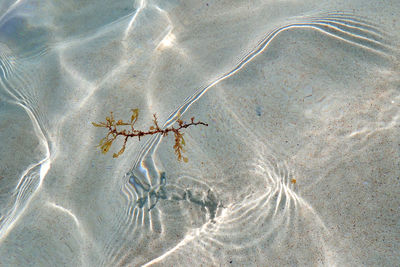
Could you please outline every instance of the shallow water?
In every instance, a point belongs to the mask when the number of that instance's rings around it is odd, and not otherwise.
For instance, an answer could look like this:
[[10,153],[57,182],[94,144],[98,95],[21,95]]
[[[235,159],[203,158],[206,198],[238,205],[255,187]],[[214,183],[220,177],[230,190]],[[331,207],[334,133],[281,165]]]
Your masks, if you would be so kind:
[[[400,264],[400,199],[400,86],[398,1],[285,1],[142,1],[119,1],[110,5],[110,1],[3,1],[0,5],[0,159],[0,266],[337,266],[395,266]],[[106,129],[92,127],[91,122],[101,122],[112,110],[117,118],[129,119],[131,108],[139,108],[140,116],[135,127],[148,130],[155,112],[164,128],[175,125],[178,118],[188,122],[191,117],[209,123],[208,127],[194,126],[185,130],[187,164],[178,161],[174,153],[174,137],[155,135],[129,140],[125,152],[117,160],[111,156],[123,145],[121,141],[114,143],[109,154],[103,155],[97,146]]]

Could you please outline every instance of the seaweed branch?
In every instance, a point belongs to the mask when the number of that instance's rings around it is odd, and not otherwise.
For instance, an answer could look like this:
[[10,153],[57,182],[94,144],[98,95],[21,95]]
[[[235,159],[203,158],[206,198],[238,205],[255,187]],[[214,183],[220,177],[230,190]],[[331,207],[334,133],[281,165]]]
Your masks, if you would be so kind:
[[106,128],[108,131],[107,135],[101,139],[98,146],[101,150],[103,154],[106,154],[109,150],[113,142],[120,136],[123,138],[123,146],[118,152],[113,154],[113,157],[116,158],[122,154],[125,150],[128,139],[132,137],[136,137],[140,140],[141,137],[149,135],[160,134],[167,136],[169,132],[174,132],[175,142],[173,147],[175,151],[178,161],[188,162],[188,158],[183,156],[185,143],[183,136],[185,134],[180,131],[191,126],[200,125],[208,126],[208,124],[200,121],[195,122],[193,116],[190,123],[186,123],[179,119],[177,120],[178,124],[176,128],[172,126],[165,129],[161,129],[158,124],[157,116],[153,113],[153,124],[147,131],[137,130],[134,127],[139,115],[139,109],[132,109],[132,115],[129,123],[122,120],[115,120],[113,112],[110,112],[110,116],[106,118],[105,122],[100,122],[98,123],[92,122],[93,126]]

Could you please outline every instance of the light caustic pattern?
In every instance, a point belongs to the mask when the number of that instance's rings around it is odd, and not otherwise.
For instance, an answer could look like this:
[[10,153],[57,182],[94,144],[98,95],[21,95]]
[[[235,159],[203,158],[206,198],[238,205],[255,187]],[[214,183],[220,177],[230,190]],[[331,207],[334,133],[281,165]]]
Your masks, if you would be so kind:
[[[180,39],[175,20],[169,13],[169,4],[159,5],[142,0],[119,8],[121,14],[108,13],[106,25],[86,24],[69,31],[62,27],[62,19],[55,19],[66,9],[73,9],[73,4],[59,7],[52,20],[39,17],[45,6],[17,0],[0,17],[0,100],[17,105],[25,111],[30,124],[19,126],[33,128],[29,136],[37,146],[33,151],[36,161],[29,162],[17,178],[11,176],[1,181],[16,185],[10,192],[2,192],[0,206],[0,242],[10,239],[38,209],[42,215],[48,209],[71,222],[79,247],[68,247],[74,258],[69,262],[86,266],[175,266],[264,265],[302,265],[313,264],[335,266],[341,256],[331,232],[324,220],[299,191],[302,176],[300,152],[292,154],[277,142],[269,141],[260,128],[251,128],[252,118],[245,117],[235,98],[226,96],[232,91],[246,101],[246,88],[229,89],[238,79],[250,84],[255,62],[272,60],[267,55],[279,38],[305,31],[355,50],[379,62],[392,62],[398,55],[389,35],[367,18],[338,13],[282,19],[280,26],[268,31],[256,46],[228,71],[198,90],[175,91],[174,105],[158,103],[154,97],[157,88],[148,77],[157,77],[159,57],[166,51],[174,51],[173,55],[190,61],[189,46]],[[156,111],[165,122],[163,128],[168,128],[187,113],[199,111],[215,104],[207,119],[205,110],[195,117],[210,123],[210,129],[193,129],[188,135],[188,146],[199,155],[190,158],[190,170],[169,159],[162,149],[167,139],[157,134],[139,143],[128,144],[124,157],[110,162],[92,149],[97,132],[90,128],[90,121],[96,121],[111,109],[121,113],[130,108],[141,108],[145,116]],[[367,118],[345,135],[343,143],[358,136],[371,136],[375,131],[387,131],[399,125],[398,92],[389,90],[378,97],[383,104],[389,97],[393,102],[376,116],[387,116],[378,124]],[[14,28],[36,37],[34,42],[12,46],[16,37],[10,29]],[[395,71],[389,69],[381,75],[393,83]],[[64,263],[60,255],[48,258],[47,264]],[[261,116],[269,105],[256,107],[253,117]],[[324,129],[314,130],[322,137],[328,130]],[[9,257],[9,264],[18,262],[18,258]],[[212,141],[220,149],[210,149]],[[213,103],[208,94],[218,99]],[[268,87],[260,91],[269,94]],[[195,138],[197,131],[204,134]],[[85,12],[95,6],[88,5]],[[269,124],[263,129],[274,128]],[[347,146],[349,152],[355,146]]]
[[[260,154],[253,166],[248,167],[248,173],[244,173],[239,177],[253,177],[261,174],[265,179],[265,184],[257,184],[257,189],[240,200],[236,200],[229,204],[220,202],[210,186],[205,187],[197,201],[193,201],[188,187],[180,187],[173,182],[165,180],[165,173],[158,172],[153,160],[154,147],[162,140],[158,137],[154,137],[144,147],[136,162],[135,166],[125,177],[125,186],[123,191],[126,195],[128,205],[126,220],[123,224],[132,226],[124,234],[140,233],[132,236],[134,240],[142,240],[138,245],[150,237],[143,232],[144,227],[149,231],[167,235],[168,227],[162,220],[167,216],[156,203],[164,201],[186,201],[194,206],[199,205],[204,207],[204,218],[199,219],[204,224],[189,231],[181,241],[160,256],[148,262],[145,267],[157,263],[161,266],[180,262],[201,264],[213,266],[223,263],[235,262],[237,264],[245,264],[249,258],[260,264],[267,258],[273,259],[277,256],[273,247],[293,242],[291,251],[285,257],[288,264],[294,263],[307,264],[313,260],[328,266],[334,264],[334,253],[324,241],[329,239],[329,232],[311,206],[294,192],[296,177],[291,173],[290,166],[275,159],[268,160],[273,154]],[[289,30],[310,29],[385,58],[392,56],[395,49],[387,40],[387,36],[376,27],[361,19],[340,14],[330,14],[325,17],[318,17],[291,23],[278,28],[267,35],[254,50],[244,57],[236,67],[205,87],[198,90],[183,103],[167,120],[164,127],[168,127],[176,121],[178,114],[183,114],[210,89],[238,72],[260,53],[264,52],[279,34]],[[110,244],[108,253],[112,254],[113,263],[125,264],[130,261],[135,262],[135,256],[115,253],[115,246]],[[303,248],[315,252],[311,258],[304,256]],[[185,219],[193,220],[193,213]],[[304,241],[294,242],[296,237]],[[206,205],[212,203],[213,210]],[[206,178],[200,176],[200,181]],[[315,254],[320,256],[315,259]]]

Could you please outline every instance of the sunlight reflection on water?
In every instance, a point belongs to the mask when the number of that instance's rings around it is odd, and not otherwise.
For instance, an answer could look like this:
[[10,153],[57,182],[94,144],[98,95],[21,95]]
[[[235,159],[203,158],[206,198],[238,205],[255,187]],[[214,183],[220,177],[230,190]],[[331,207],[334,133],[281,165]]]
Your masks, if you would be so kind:
[[[30,261],[40,266],[195,266],[324,265],[397,265],[398,260],[386,245],[397,248],[394,206],[398,206],[399,148],[400,87],[398,57],[398,25],[392,25],[391,9],[382,6],[374,15],[375,3],[351,1],[345,9],[339,1],[220,2],[142,1],[120,1],[110,6],[108,2],[98,1],[52,3],[33,1],[4,2],[0,8],[0,134],[4,143],[0,158],[0,257],[6,266],[21,266]],[[141,116],[135,126],[145,130],[155,112],[166,129],[179,119],[188,120],[193,116],[208,123],[209,127],[192,127],[185,132],[189,164],[178,162],[173,153],[174,137],[157,135],[129,141],[125,153],[116,160],[109,155],[102,155],[96,147],[103,133],[91,126],[91,121],[101,121],[111,111],[122,116],[132,108],[140,108]],[[354,12],[329,12],[340,9]]]

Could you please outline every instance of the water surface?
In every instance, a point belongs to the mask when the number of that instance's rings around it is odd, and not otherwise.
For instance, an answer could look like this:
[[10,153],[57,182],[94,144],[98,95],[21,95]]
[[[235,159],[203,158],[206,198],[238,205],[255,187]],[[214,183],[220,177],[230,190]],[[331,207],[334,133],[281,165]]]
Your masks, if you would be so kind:
[[[396,15],[400,9],[400,4],[394,1],[279,1],[120,1],[111,4],[107,1],[68,1],[3,1],[0,5],[0,131],[2,143],[0,153],[0,266],[380,266],[399,265],[400,153],[399,119],[400,113],[399,24]],[[117,118],[128,119],[132,108],[140,108],[137,129],[148,129],[155,112],[164,128],[174,126],[178,118],[188,122],[192,117],[208,123],[208,127],[195,126],[185,130],[187,164],[178,161],[173,150],[174,136],[155,135],[129,141],[124,154],[115,160],[112,156],[123,142],[116,142],[108,154],[103,155],[96,146],[105,134],[104,130],[92,126],[92,121],[102,121],[112,110]]]

